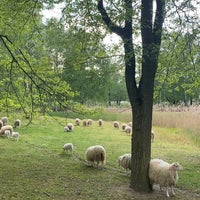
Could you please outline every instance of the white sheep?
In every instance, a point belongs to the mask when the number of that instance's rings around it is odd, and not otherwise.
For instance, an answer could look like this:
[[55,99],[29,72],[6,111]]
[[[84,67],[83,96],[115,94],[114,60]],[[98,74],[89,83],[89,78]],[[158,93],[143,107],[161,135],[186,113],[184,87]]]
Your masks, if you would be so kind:
[[82,122],[83,126],[87,126],[87,120],[85,118]]
[[128,122],[128,126],[132,127],[132,122]]
[[75,119],[75,124],[76,126],[80,126],[81,120],[78,118]]
[[8,122],[8,117],[4,116],[6,117],[2,117],[1,121],[3,122],[3,126],[5,126]]
[[65,133],[66,132],[70,132],[73,131],[74,127],[74,125],[72,123],[68,123],[64,128]]
[[64,132],[70,132],[70,128],[69,130],[68,126],[65,126],[64,128]]
[[96,161],[97,165],[97,167],[100,163],[102,167],[106,162],[106,152],[104,147],[100,145],[94,145],[96,146],[91,146],[87,148],[86,153],[86,159],[89,164],[93,166],[95,163]]
[[21,120],[20,119],[16,119],[14,122],[14,126],[15,128],[20,126],[21,124]]
[[87,122],[88,127],[90,125],[92,125],[93,121],[92,119],[88,119]]
[[114,128],[119,128],[119,122],[118,121],[114,121],[113,124]]
[[8,139],[11,135],[11,131],[9,130],[5,130],[3,136],[7,137]]
[[153,142],[155,138],[155,134],[153,130],[151,132],[151,141]]
[[9,130],[12,136],[13,128],[11,125],[4,125],[6,126],[2,126],[2,128],[0,130],[0,135],[4,135],[4,132],[7,130]]
[[99,126],[102,126],[103,125],[103,121],[104,120],[100,119],[98,121]]
[[18,141],[19,137],[20,136],[18,132],[13,132],[12,134],[12,138],[17,141]]
[[176,171],[179,171],[183,169],[183,167],[178,163],[177,162],[170,164],[166,162],[161,159],[153,159],[150,161],[149,170],[149,176],[150,182],[152,185],[155,184],[159,184],[160,188],[166,188],[166,196],[168,197],[170,196],[169,193],[168,189],[171,188],[172,195],[176,195],[175,194],[173,187],[174,186],[175,186],[178,180],[178,172]]
[[132,170],[131,169],[131,154],[126,154],[119,156],[118,161],[119,168],[120,167],[121,167],[127,170],[128,169]]
[[131,134],[132,130],[132,127],[128,126],[125,127],[125,132],[129,134]]
[[124,123],[121,125],[123,131],[124,131],[127,125],[128,124]]
[[71,143],[67,143],[63,145],[63,150],[66,151],[73,151],[73,144]]

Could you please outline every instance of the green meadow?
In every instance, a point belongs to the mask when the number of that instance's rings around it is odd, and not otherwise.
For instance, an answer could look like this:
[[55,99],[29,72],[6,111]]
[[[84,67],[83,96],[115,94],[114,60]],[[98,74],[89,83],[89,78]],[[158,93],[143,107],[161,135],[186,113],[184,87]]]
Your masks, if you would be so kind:
[[[34,200],[39,199],[43,200],[48,199],[62,200],[63,199],[75,200],[80,199],[84,200],[89,199],[99,200],[106,199],[155,199],[154,192],[141,197],[128,190],[130,179],[130,173],[118,167],[118,157],[125,153],[130,153],[131,145],[131,136],[123,132],[122,129],[114,129],[112,122],[117,119],[122,123],[130,121],[130,113],[126,112],[120,113],[114,112],[104,113],[100,116],[89,117],[93,119],[93,123],[90,127],[76,126],[72,132],[68,133],[64,132],[64,126],[69,122],[74,122],[75,115],[73,117],[56,114],[56,116],[34,116],[32,123],[28,126],[25,125],[29,122],[22,118],[22,126],[14,129],[20,133],[20,137],[18,141],[2,137],[0,137],[0,199],[29,199]],[[184,170],[179,173],[179,180],[176,187],[177,191],[177,195],[172,199],[188,199],[186,193],[191,191],[197,195],[200,194],[200,148],[199,135],[194,133],[194,130],[180,127],[166,127],[166,124],[155,126],[156,119],[163,119],[156,114],[153,127],[155,134],[155,140],[152,144],[152,158],[161,158],[169,162],[178,162],[183,166]],[[85,162],[85,152],[87,147],[97,144],[103,145],[106,150],[107,161],[105,167],[102,169],[87,166]],[[62,148],[66,142],[72,142],[74,146],[74,152],[64,152]],[[97,118],[106,119],[102,127],[98,127]],[[157,199],[164,199],[164,194],[160,191],[156,191]],[[15,117],[9,117],[10,125]],[[195,197],[193,199],[199,199]]]

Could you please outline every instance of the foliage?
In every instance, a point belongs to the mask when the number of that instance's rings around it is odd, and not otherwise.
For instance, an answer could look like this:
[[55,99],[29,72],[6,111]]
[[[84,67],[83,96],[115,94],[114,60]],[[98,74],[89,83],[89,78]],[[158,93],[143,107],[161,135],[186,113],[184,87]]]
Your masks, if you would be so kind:
[[55,19],[52,19],[46,22],[45,28],[46,44],[50,57],[52,63],[56,72],[60,72],[59,74],[63,81],[65,81],[70,84],[72,90],[77,92],[78,94],[74,99],[74,100],[83,104],[87,103],[91,101],[94,103],[97,102],[107,102],[109,90],[111,89],[110,85],[113,84],[112,89],[112,93],[119,93],[111,97],[113,101],[118,99],[117,95],[121,93],[120,97],[120,101],[127,99],[122,96],[126,93],[125,87],[121,87],[121,91],[118,90],[118,87],[113,87],[116,84],[118,84],[118,79],[120,80],[122,76],[118,71],[121,66],[118,66],[114,60],[108,55],[107,50],[102,42],[100,37],[96,37],[94,34],[87,31],[83,28],[71,28],[65,29],[64,24],[60,22]]
[[[158,70],[155,83],[155,102],[164,102],[168,101],[171,104],[177,104],[182,102],[186,105],[191,104],[195,101],[198,102],[199,98],[200,89],[199,68],[199,46],[197,42],[197,38],[193,34],[187,33],[181,36],[177,33],[173,32],[164,35],[164,40],[160,58]],[[176,40],[175,44],[170,42]]]
[[[40,4],[36,2],[29,2],[29,3],[13,1],[13,6],[11,6],[7,9],[7,4],[1,3],[1,9],[4,10],[3,15],[1,38],[2,44],[0,51],[2,52],[1,57],[1,76],[5,78],[1,79],[2,90],[1,97],[3,99],[10,99],[14,104],[7,104],[7,111],[14,109],[16,109],[16,105],[26,113],[36,111],[39,107],[44,113],[47,107],[51,109],[53,102],[59,102],[62,106],[66,106],[68,100],[74,96],[74,94],[71,90],[68,84],[57,77],[55,79],[55,74],[48,58],[48,52],[44,49],[45,46],[41,37],[42,29],[41,18],[39,12],[41,8]],[[18,14],[18,10],[22,8],[19,15]],[[15,19],[10,21],[10,17]],[[14,16],[17,14],[16,18]]]

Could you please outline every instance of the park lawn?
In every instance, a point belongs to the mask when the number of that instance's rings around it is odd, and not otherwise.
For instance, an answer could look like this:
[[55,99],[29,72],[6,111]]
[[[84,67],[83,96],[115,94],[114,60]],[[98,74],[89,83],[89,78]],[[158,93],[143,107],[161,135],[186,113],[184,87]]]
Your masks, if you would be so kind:
[[[69,119],[58,117],[39,116],[27,128],[22,120],[22,126],[14,129],[20,133],[20,137],[18,141],[14,141],[6,138],[0,138],[0,169],[0,199],[54,199],[58,200],[67,199],[118,199],[122,197],[121,193],[115,190],[122,185],[129,185],[130,179],[130,174],[118,167],[118,157],[125,153],[130,153],[131,145],[131,136],[127,135],[121,129],[115,129],[111,121],[104,122],[103,126],[99,127],[97,121],[94,121],[91,127],[75,126],[74,132],[68,133],[64,133],[64,127],[66,123],[73,122],[73,119]],[[174,129],[154,127],[155,136],[155,140],[152,144],[152,158],[161,158],[171,162],[177,161],[185,168],[179,175],[178,188],[200,192],[200,171],[199,167],[200,163],[200,148],[187,133],[180,129]],[[107,155],[107,162],[104,168],[101,170],[97,168],[88,167],[85,162],[85,152],[88,146],[99,144],[105,147]],[[62,147],[66,142],[72,142],[74,146],[74,154],[63,152]],[[128,199],[129,197],[123,195],[123,199]]]

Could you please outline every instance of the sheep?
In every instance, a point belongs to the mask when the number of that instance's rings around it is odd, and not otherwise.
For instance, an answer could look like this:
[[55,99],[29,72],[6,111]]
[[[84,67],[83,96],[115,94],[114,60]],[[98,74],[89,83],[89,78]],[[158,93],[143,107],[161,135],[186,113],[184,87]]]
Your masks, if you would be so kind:
[[18,132],[13,132],[12,134],[12,138],[17,141],[18,141],[19,137],[20,136]]
[[151,141],[153,142],[155,138],[155,134],[153,130],[151,132]]
[[131,169],[131,154],[126,154],[119,156],[118,161],[119,167],[121,167],[127,170],[128,169],[132,170]]
[[8,123],[8,119],[5,115],[5,117],[2,117],[1,121],[3,122],[3,126],[4,126]]
[[118,121],[114,121],[113,124],[114,128],[119,128],[119,122]]
[[90,125],[92,125],[93,121],[92,119],[88,119],[87,122],[88,127]]
[[3,135],[6,130],[10,130],[11,135],[12,135],[13,129],[14,128],[10,125],[4,125],[6,126],[2,126],[2,128],[0,130],[0,135]]
[[132,127],[132,122],[128,122],[128,126]]
[[96,161],[97,165],[98,167],[100,163],[102,167],[106,162],[106,152],[104,147],[100,145],[94,145],[96,146],[91,146],[87,148],[86,153],[86,160],[90,165],[94,166],[94,165]]
[[125,132],[129,134],[131,134],[132,130],[132,127],[128,126],[125,127]]
[[21,120],[20,119],[16,119],[14,123],[14,126],[15,128],[20,126],[21,124]]
[[152,185],[155,184],[159,184],[160,188],[166,187],[166,195],[167,197],[171,196],[169,194],[168,188],[170,187],[171,189],[172,195],[176,195],[175,194],[173,187],[174,186],[175,186],[178,180],[178,171],[182,170],[183,168],[179,163],[175,162],[171,164],[170,164],[166,162],[161,159],[152,159],[151,161],[150,159],[149,170],[149,176],[150,182]]
[[81,120],[78,118],[75,119],[75,124],[76,126],[80,126]]
[[11,131],[10,130],[5,130],[4,133],[3,137],[4,136],[8,138],[11,136]]
[[70,130],[68,126],[65,126],[64,128],[64,132],[70,132]]
[[73,144],[71,143],[67,143],[63,145],[63,150],[66,151],[73,151]]
[[83,126],[87,126],[87,120],[85,118],[82,123],[83,123]]
[[123,123],[122,126],[121,126],[123,131],[124,131],[127,125],[128,124]]
[[100,119],[98,121],[99,126],[102,126],[103,125],[103,121],[104,120]]
[[64,132],[69,132],[73,131],[74,127],[75,126],[71,123],[68,123],[64,128]]
[[3,125],[3,121],[1,119],[0,121],[0,129],[1,129]]

